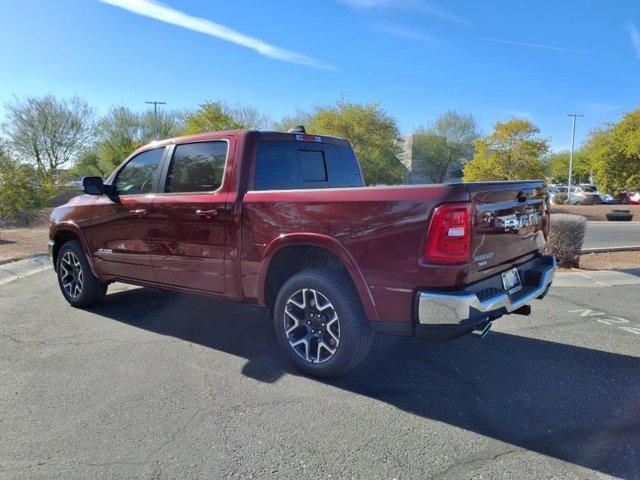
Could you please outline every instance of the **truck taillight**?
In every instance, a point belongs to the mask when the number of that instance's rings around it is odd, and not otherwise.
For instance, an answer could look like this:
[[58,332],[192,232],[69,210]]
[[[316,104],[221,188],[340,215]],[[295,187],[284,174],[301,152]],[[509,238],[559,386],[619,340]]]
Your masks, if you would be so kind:
[[471,232],[470,209],[469,205],[459,204],[449,204],[439,206],[434,210],[429,227],[423,253],[424,262],[451,264],[465,263],[469,260]]

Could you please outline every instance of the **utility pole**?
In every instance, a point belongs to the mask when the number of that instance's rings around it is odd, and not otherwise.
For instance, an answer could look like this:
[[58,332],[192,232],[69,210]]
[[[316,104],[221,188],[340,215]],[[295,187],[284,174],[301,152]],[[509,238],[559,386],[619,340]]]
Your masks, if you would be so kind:
[[569,162],[568,183],[567,199],[569,204],[571,203],[571,196],[572,174],[572,169],[575,141],[576,118],[585,116],[582,114],[578,114],[574,113],[572,114],[567,114],[568,117],[572,117],[572,138],[570,156]]
[[145,101],[145,104],[153,104],[154,106],[154,139],[158,140],[157,116],[157,106],[160,105],[166,105],[166,102],[160,101]]

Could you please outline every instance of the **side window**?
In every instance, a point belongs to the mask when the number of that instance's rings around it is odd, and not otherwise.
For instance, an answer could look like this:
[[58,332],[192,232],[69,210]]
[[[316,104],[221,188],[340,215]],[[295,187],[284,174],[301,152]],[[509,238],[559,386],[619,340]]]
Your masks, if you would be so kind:
[[221,185],[225,167],[228,145],[227,141],[213,141],[176,145],[168,171],[164,191],[168,193],[189,192],[209,192],[217,190]]
[[151,193],[154,189],[157,172],[164,152],[164,147],[143,152],[131,159],[118,173],[115,184],[117,195],[123,195],[145,194]]

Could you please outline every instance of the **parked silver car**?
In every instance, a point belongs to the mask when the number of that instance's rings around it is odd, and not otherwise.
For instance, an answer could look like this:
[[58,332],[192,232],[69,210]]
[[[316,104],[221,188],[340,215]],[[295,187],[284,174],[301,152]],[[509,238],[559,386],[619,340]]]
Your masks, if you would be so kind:
[[574,205],[585,204],[589,205],[594,204],[599,204],[603,203],[602,199],[598,190],[595,186],[583,184],[571,187],[571,191],[565,203]]

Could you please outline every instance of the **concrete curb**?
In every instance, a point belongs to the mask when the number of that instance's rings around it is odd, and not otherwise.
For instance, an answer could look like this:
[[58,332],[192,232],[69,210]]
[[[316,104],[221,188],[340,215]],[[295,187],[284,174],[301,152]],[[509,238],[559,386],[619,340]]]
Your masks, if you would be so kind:
[[621,251],[635,251],[640,250],[640,244],[635,246],[630,246],[608,247],[582,248],[581,254],[594,253],[618,252]]
[[629,269],[617,271],[610,270],[594,271],[586,271],[556,272],[553,284],[554,287],[578,287],[582,288],[589,287],[608,287],[622,285],[632,285],[636,284],[640,285],[640,269]]
[[52,268],[51,259],[46,255],[39,255],[33,257],[13,262],[0,265],[0,285],[2,285],[27,276]]

